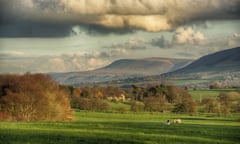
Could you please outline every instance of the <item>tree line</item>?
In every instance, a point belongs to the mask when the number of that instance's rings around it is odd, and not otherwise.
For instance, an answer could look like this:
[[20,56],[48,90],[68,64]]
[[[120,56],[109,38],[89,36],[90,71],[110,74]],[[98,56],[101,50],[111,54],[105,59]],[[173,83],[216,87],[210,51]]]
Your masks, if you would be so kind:
[[[158,85],[142,86],[133,85],[129,88],[122,88],[110,86],[103,87],[98,85],[91,87],[87,86],[79,88],[75,88],[71,86],[64,86],[69,92],[70,97],[71,101],[71,107],[77,109],[81,110],[100,111],[111,111],[111,107],[108,102],[122,103],[130,105],[130,111],[136,112],[140,111],[159,112],[189,113],[191,114],[199,112],[212,113],[222,113],[227,114],[229,113],[240,112],[240,92],[220,93],[218,97],[214,98],[204,98],[201,102],[194,100],[189,92],[187,87],[180,87],[173,85],[169,85],[162,84]],[[128,111],[124,106],[121,110],[120,108],[119,111]]]
[[111,86],[103,87],[96,85],[92,87],[88,87],[88,86],[80,88],[75,88],[71,86],[62,86],[68,90],[70,95],[71,103],[72,108],[83,110],[98,111],[107,111],[111,109],[109,102],[119,103],[120,102],[130,105],[130,111],[140,111],[163,112],[167,112],[167,111],[179,113],[186,112],[193,113],[197,111],[197,103],[193,100],[191,96],[186,89],[171,85],[166,85],[163,84],[159,85],[145,87],[142,87],[134,85],[130,88],[124,88],[124,89],[116,87]]
[[167,85],[161,84],[159,85],[152,86],[146,87],[140,87],[133,85],[133,91],[132,91],[134,99],[131,109],[134,111],[138,111],[140,107],[140,106],[137,105],[139,101],[144,103],[144,105],[143,110],[147,111],[168,112],[182,113],[184,112],[191,113],[195,113],[197,110],[197,103],[193,100],[191,95],[188,93],[187,88],[183,88],[172,85]]
[[80,88],[75,88],[72,86],[61,86],[69,92],[69,96],[71,100],[71,107],[75,109],[83,110],[98,111],[107,111],[111,109],[111,108],[108,102],[114,102],[116,103],[121,102],[125,102],[126,98],[126,92],[120,88],[111,86],[103,87],[96,85],[92,87],[88,86],[87,86]]
[[240,112],[240,93],[238,92],[220,93],[217,98],[206,98],[199,102],[194,100],[190,94],[187,87],[180,87],[172,85],[161,84],[157,85],[141,86],[133,85],[129,88],[122,88],[111,86],[101,86],[97,85],[93,86],[77,87],[60,85],[47,76],[42,74],[33,74],[27,73],[23,75],[0,75],[0,120],[33,121],[61,121],[70,120],[72,117],[72,109],[94,111],[112,111],[111,103],[123,103],[129,107],[129,109],[123,107],[118,109],[121,112],[128,111],[139,112],[137,111],[160,112],[189,113],[191,114],[199,112],[214,113],[222,113],[227,114],[229,113]]
[[204,107],[203,111],[207,113],[215,113],[222,114],[220,113],[226,114],[235,113],[239,113],[240,111],[240,93],[238,92],[227,92],[223,93],[220,93],[217,98],[206,98],[202,100],[200,104]]

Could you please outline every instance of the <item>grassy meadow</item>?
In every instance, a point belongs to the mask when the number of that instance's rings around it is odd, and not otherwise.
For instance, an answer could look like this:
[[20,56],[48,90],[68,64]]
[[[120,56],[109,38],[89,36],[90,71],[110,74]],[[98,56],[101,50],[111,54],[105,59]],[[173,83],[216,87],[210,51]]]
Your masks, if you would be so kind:
[[[230,117],[220,117],[213,114],[192,116],[187,115],[159,113],[108,113],[88,112],[82,111],[74,113],[74,120],[71,122],[0,122],[0,143],[3,144],[73,144],[116,144],[160,144],[160,143],[167,144],[208,144],[232,144],[239,143],[240,139],[240,115],[233,115]],[[181,124],[177,124],[165,125],[164,122],[168,119],[172,120],[175,118],[181,118],[184,122]]]
[[198,100],[200,100],[206,98],[216,98],[218,97],[220,93],[235,92],[240,92],[240,89],[209,89],[205,90],[189,90],[189,92],[193,98],[193,99]]

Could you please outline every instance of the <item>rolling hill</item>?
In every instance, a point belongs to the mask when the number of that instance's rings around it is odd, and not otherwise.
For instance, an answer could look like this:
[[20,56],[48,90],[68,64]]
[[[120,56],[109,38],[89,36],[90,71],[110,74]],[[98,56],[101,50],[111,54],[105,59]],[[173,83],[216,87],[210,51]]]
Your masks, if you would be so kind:
[[145,59],[123,59],[115,61],[109,65],[105,67],[98,69],[90,71],[79,72],[57,73],[50,73],[49,75],[55,80],[62,84],[73,85],[80,85],[86,83],[96,83],[110,81],[115,81],[123,79],[141,77],[145,76],[158,75],[178,69],[183,67],[192,62],[192,60],[184,59],[159,58],[147,58]]
[[118,83],[119,85],[123,85],[128,86],[129,82],[131,84],[147,85],[145,84],[155,84],[163,82],[169,82],[173,83],[177,85],[190,86],[188,87],[208,88],[210,84],[217,81],[221,81],[225,86],[232,87],[240,87],[240,47],[236,48],[228,49],[204,56],[181,68],[176,70],[171,71],[158,75],[135,78],[122,80],[121,83],[115,81],[107,84],[113,84]]
[[[155,76],[153,79],[158,81],[163,79],[168,80],[169,80],[178,84],[179,85],[185,85],[202,88],[207,88],[211,84],[217,81],[220,81],[224,86],[229,87],[239,87],[240,85],[240,47],[229,49],[228,49],[204,56],[193,62],[185,67],[182,68],[171,72],[165,73],[159,76]],[[148,79],[146,78],[148,77],[144,78],[142,79]]]
[[177,70],[173,72],[170,72],[170,74],[186,74],[191,73],[210,72],[231,72],[240,71],[240,47],[236,47],[238,48],[234,48],[218,52],[208,55],[204,56],[185,67]]
[[204,56],[193,62],[185,67],[169,73],[163,75],[185,75],[193,73],[215,73],[232,72],[236,72],[240,71],[240,47],[238,47],[236,48],[228,49]]

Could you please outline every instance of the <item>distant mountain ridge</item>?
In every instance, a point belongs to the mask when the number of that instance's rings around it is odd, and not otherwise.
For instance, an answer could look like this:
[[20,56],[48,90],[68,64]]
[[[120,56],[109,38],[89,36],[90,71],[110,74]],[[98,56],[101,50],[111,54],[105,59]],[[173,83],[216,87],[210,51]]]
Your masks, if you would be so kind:
[[225,72],[236,71],[240,71],[240,47],[235,48],[229,49],[228,49],[204,56],[188,65],[185,67],[177,70],[173,72],[170,72],[170,74],[181,74],[186,73],[184,74],[191,73],[210,72]]
[[224,85],[230,87],[240,87],[240,47],[236,47],[238,48],[233,48],[217,52],[204,56],[181,68],[161,74],[152,76],[147,76],[136,78],[122,80],[121,83],[115,81],[109,84],[119,83],[117,84],[121,85],[122,84],[128,86],[129,83],[134,84],[132,83],[143,85],[150,84],[154,84],[164,82],[176,83],[180,85],[188,86],[192,88],[208,88],[208,86],[214,82],[219,81]]
[[106,72],[106,70],[109,72],[127,73],[131,73],[135,74],[138,73],[142,75],[151,75],[160,74],[166,72],[172,71],[180,68],[185,66],[191,62],[192,62],[192,60],[184,59],[179,59],[161,58],[147,58],[143,59],[122,59],[115,61],[107,66],[96,70],[96,71],[101,72],[101,71]]
[[161,58],[147,58],[143,59],[123,59],[115,61],[109,65],[106,66],[102,68],[90,71],[80,72],[57,73],[53,73],[49,74],[52,78],[62,84],[75,85],[80,85],[84,83],[94,83],[110,81],[130,78],[148,76],[155,75],[159,75],[163,73],[169,72],[183,67],[192,62],[194,60],[185,59],[181,59]]

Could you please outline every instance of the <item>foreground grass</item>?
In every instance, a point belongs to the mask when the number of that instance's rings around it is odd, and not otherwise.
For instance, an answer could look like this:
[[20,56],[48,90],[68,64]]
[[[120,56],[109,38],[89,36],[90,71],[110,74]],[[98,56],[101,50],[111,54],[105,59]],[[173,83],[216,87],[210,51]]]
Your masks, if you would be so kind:
[[[82,144],[94,144],[98,143],[105,144],[157,144],[161,143],[166,144],[183,144],[181,143],[190,144],[200,144],[204,143],[219,144],[231,144],[238,143],[240,139],[239,133],[240,129],[239,115],[230,118],[222,117],[190,116],[185,115],[149,113],[127,114],[107,113],[85,112],[75,112],[75,120],[72,122],[0,122],[0,143],[7,144],[52,144]],[[173,124],[169,126],[164,125],[164,123],[167,119],[171,120],[175,118],[182,118],[184,124]]]

